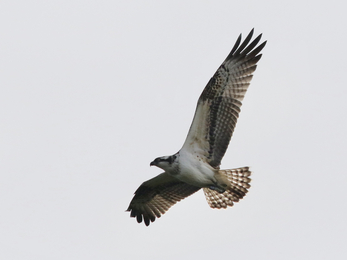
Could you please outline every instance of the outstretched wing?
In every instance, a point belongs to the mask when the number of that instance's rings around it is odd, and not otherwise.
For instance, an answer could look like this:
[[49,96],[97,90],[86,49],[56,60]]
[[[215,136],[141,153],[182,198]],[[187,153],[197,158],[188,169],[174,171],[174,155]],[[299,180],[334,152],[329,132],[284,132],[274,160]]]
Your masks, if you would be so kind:
[[134,197],[131,202],[127,210],[131,212],[131,217],[136,217],[138,223],[141,223],[143,219],[147,227],[150,223],[155,221],[156,217],[158,218],[168,210],[168,209],[179,201],[185,198],[194,193],[201,188],[184,183],[164,172],[161,174],[143,183],[136,191]]
[[250,43],[253,33],[253,29],[240,46],[241,34],[230,53],[211,79],[203,91],[198,101],[196,112],[186,140],[182,148],[197,153],[206,158],[206,160],[213,168],[218,168],[225,153],[229,143],[239,115],[243,99],[253,76],[252,74],[256,69],[256,65],[262,55],[258,53],[264,48],[266,41],[255,48],[261,38],[261,34]]

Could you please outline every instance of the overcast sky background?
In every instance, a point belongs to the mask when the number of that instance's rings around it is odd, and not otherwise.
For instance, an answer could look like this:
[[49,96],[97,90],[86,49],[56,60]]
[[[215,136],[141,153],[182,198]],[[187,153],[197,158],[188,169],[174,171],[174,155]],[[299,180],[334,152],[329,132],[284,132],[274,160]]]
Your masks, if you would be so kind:
[[[346,85],[345,78],[347,47],[345,4],[340,1],[173,1],[59,1],[0,1],[0,259],[7,259],[211,259],[346,259],[347,220],[346,203],[347,162]],[[254,26],[256,35],[263,33],[263,39],[268,41],[243,104],[242,111],[228,151],[222,163],[223,169],[250,166],[253,172],[250,192],[241,202],[226,210],[211,210],[201,191],[177,204],[148,227],[138,223],[125,212],[134,192],[142,182],[160,173],[161,169],[149,167],[149,163],[156,157],[175,153],[181,148],[192,120],[198,97],[210,78],[230,51],[240,33],[245,37]]]

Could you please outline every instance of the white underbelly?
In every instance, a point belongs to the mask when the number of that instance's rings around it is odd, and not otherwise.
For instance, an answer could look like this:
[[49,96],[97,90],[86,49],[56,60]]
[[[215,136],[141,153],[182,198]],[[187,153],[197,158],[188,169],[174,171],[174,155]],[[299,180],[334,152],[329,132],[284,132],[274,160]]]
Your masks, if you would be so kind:
[[185,157],[181,156],[179,164],[179,173],[175,177],[184,182],[192,185],[200,187],[204,187],[212,185],[216,182],[214,175],[215,175],[215,170],[210,166],[204,162],[198,160],[191,156]]

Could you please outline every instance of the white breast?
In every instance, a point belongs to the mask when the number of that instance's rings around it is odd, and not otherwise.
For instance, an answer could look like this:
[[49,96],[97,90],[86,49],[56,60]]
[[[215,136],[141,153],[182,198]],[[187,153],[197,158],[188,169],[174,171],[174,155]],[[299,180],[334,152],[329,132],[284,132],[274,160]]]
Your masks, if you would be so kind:
[[180,154],[178,161],[179,167],[179,174],[175,175],[175,177],[182,181],[195,186],[202,187],[206,187],[214,184],[216,181],[214,177],[216,170],[214,169],[208,164],[204,161],[202,159],[199,155],[190,153],[181,149]]

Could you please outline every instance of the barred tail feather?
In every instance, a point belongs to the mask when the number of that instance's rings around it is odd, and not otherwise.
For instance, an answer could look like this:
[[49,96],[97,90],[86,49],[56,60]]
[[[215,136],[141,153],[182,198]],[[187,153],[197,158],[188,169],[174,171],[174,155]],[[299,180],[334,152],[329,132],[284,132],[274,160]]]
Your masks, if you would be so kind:
[[248,191],[250,187],[250,183],[251,179],[248,177],[251,175],[251,171],[249,171],[249,167],[242,167],[242,168],[223,170],[219,170],[219,173],[223,175],[227,178],[230,183],[230,187],[223,193],[219,193],[218,191],[212,190],[208,188],[203,188],[204,193],[207,201],[210,207],[219,209],[223,208],[227,208],[229,206],[233,206],[233,202],[237,202],[245,196]]

